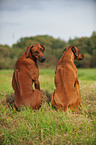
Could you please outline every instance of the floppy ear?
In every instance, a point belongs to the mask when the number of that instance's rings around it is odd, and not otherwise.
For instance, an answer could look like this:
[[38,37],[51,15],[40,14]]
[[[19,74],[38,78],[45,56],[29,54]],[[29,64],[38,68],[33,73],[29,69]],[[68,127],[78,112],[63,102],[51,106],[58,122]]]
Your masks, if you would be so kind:
[[71,49],[74,54],[76,57],[77,58],[78,57],[78,53],[75,47],[72,47]]
[[43,49],[45,50],[45,47],[41,44],[40,44]]
[[66,47],[63,51],[63,54],[66,50]]
[[28,47],[27,47],[25,52],[26,58],[28,58],[30,54],[30,50],[32,49],[33,45],[32,45]]

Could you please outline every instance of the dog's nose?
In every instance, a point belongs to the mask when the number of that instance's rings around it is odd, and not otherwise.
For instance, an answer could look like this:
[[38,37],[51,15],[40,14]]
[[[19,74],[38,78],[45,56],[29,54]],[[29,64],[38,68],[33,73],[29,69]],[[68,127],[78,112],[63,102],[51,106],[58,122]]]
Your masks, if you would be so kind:
[[47,58],[43,57],[42,56],[42,60],[45,60]]
[[41,60],[41,62],[44,62],[46,58],[44,57],[42,57]]

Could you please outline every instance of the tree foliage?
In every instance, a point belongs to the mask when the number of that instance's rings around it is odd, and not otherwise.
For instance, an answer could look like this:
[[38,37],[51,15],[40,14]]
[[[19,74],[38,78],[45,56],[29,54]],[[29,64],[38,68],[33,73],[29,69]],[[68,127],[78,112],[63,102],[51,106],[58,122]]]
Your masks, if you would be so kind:
[[25,48],[29,46],[30,45],[32,45],[40,43],[46,48],[45,54],[46,58],[46,62],[42,65],[41,63],[40,66],[43,67],[56,67],[58,61],[62,55],[64,49],[70,45],[74,45],[77,46],[84,55],[85,56],[83,61],[80,61],[76,62],[76,66],[80,68],[96,67],[96,31],[94,31],[91,36],[92,37],[83,37],[79,38],[71,39],[67,42],[58,38],[59,39],[56,39],[51,36],[45,35],[41,35],[33,37],[28,37],[20,38],[20,39],[17,43],[12,45],[12,47],[10,47],[7,45],[0,45],[0,69],[5,69],[14,68],[16,60],[25,52]]

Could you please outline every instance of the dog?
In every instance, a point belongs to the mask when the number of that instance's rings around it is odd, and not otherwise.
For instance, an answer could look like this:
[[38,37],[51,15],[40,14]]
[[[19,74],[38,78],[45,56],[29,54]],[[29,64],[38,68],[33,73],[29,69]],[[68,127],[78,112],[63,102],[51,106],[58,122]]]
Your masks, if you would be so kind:
[[[15,92],[15,96],[16,98],[13,104],[13,108],[14,110],[18,110],[19,107],[23,105],[23,106],[27,107],[32,107],[32,109],[38,109],[41,105],[42,99],[40,91],[40,86],[38,78],[39,76],[39,71],[37,63],[37,60],[43,63],[44,62],[46,58],[44,56],[45,47],[41,44],[34,44],[36,45],[32,45],[26,48],[26,50],[23,54],[17,61],[15,67],[14,74],[13,72],[12,85]],[[34,84],[34,88],[33,86]]]
[[63,55],[60,59],[57,65],[56,71],[55,74],[55,84],[56,88],[53,93],[52,96],[51,100],[52,104],[55,108],[60,108],[58,109],[63,108],[61,109],[65,111],[63,112],[66,112],[68,107],[73,110],[75,106],[76,108],[78,105],[82,105],[82,103],[80,95],[79,86],[78,75],[78,71],[74,63],[74,61],[79,60],[83,60],[84,57],[83,54],[80,53],[79,49],[75,46],[69,46],[68,49],[67,47],[63,53]]

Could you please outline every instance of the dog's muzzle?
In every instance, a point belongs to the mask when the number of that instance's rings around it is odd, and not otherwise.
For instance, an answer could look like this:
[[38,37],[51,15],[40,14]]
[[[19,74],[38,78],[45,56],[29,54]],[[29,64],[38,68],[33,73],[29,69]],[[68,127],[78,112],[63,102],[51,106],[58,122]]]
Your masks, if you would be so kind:
[[79,60],[83,60],[84,59],[84,55],[82,53],[79,59]]
[[39,61],[43,63],[44,62],[46,58],[45,57],[41,57],[40,56]]

